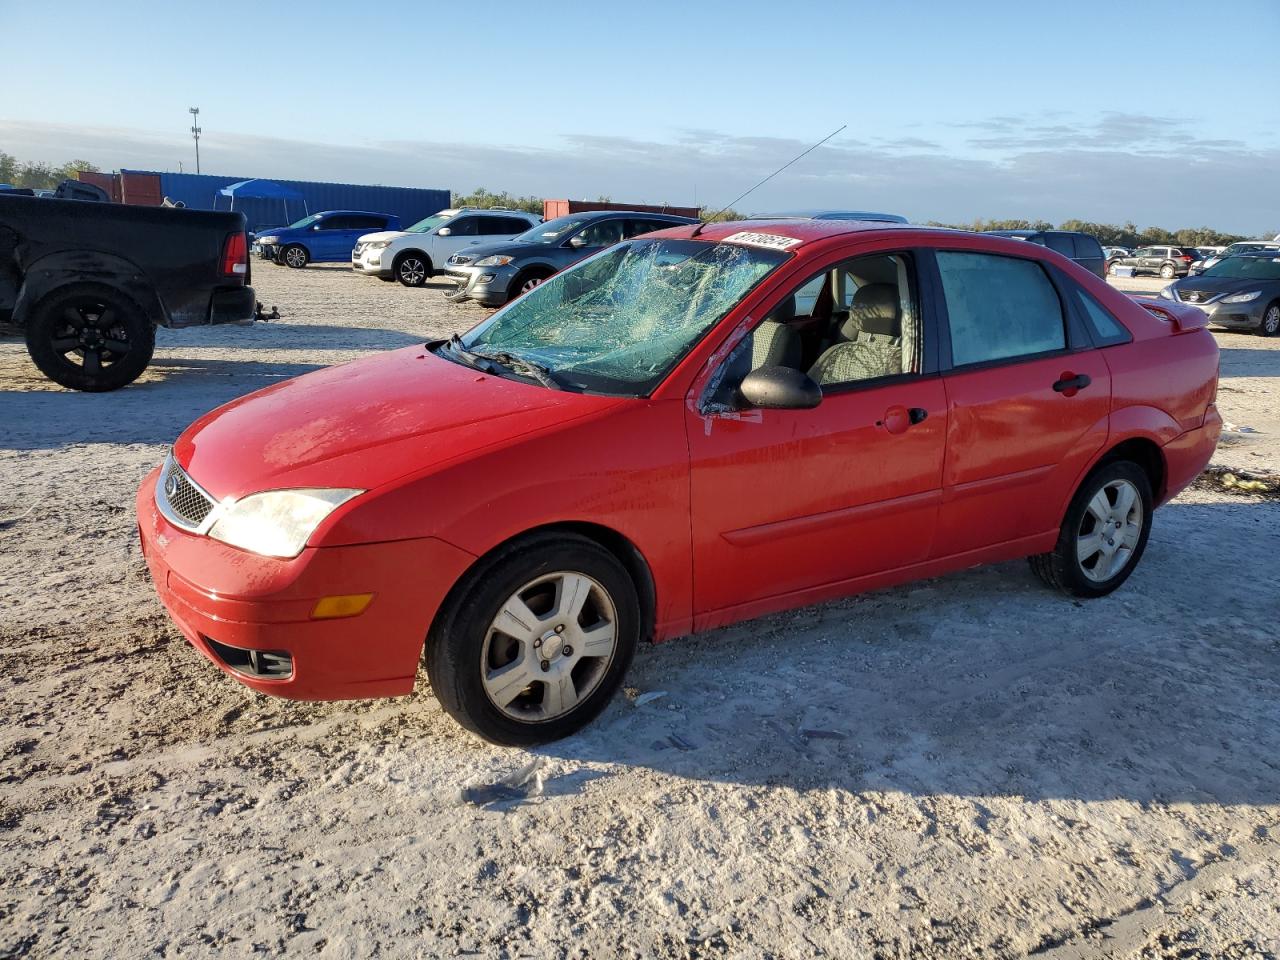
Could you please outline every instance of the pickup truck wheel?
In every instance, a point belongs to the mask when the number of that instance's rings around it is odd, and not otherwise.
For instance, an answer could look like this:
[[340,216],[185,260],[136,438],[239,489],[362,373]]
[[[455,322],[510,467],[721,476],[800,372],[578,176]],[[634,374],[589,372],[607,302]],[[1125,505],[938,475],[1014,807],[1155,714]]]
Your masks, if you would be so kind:
[[309,255],[307,251],[304,247],[297,245],[290,245],[285,247],[281,254],[281,261],[291,268],[300,269],[306,267],[309,261]]
[[1174,277],[1175,273],[1174,267],[1170,264],[1166,263],[1161,266],[1160,271],[1160,276],[1165,279],[1170,279]]
[[54,290],[37,303],[26,325],[26,344],[32,360],[45,376],[64,387],[91,392],[103,392],[120,388],[136,380],[149,364],[154,351],[155,328],[141,307],[118,290],[103,284],[77,283]]
[[1124,583],[1141,559],[1150,534],[1154,503],[1147,473],[1135,463],[1125,460],[1115,460],[1100,465],[1081,484],[1066,513],[1055,549],[1051,552],[1029,558],[1033,571],[1047,584],[1075,597],[1094,598],[1106,595]]
[[393,272],[396,279],[402,284],[409,287],[423,287],[432,273],[432,265],[427,257],[415,251],[411,251],[402,254],[396,259],[393,265]]
[[1263,336],[1272,337],[1280,335],[1280,299],[1271,303],[1266,310],[1259,328],[1259,333]]
[[453,593],[433,625],[427,642],[426,665],[432,689],[446,711],[467,729],[489,741],[504,745],[525,746],[557,740],[582,728],[604,708],[620,684],[638,642],[641,620],[637,591],[627,571],[613,554],[592,540],[575,535],[547,533],[511,544],[480,564]]

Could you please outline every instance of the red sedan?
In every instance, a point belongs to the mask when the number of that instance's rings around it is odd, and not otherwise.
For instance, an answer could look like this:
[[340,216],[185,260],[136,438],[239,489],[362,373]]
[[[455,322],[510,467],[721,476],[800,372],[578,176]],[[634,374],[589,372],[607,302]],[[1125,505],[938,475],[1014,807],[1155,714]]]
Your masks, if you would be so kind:
[[637,644],[992,561],[1028,556],[1040,578],[1076,597],[1102,597],[1125,582],[1145,550],[1155,508],[1182,490],[1208,463],[1221,429],[1215,403],[1219,352],[1198,310],[1133,302],[1052,250],[994,237],[893,224],[840,221],[766,221],[671,229],[613,246],[516,300],[461,337],[396,351],[286,381],[214,411],[192,425],[138,491],[137,508],[145,552],[159,595],[185,636],[214,663],[256,691],[298,698],[329,699],[408,694],[424,654],[433,691],[464,727],[494,742],[523,745],[568,735],[598,713],[617,689]]

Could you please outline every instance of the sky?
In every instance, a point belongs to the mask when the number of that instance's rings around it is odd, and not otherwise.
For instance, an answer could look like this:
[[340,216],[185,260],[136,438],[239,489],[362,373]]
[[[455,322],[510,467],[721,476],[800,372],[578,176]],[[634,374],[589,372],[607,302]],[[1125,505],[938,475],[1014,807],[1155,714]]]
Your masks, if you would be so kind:
[[202,172],[228,175],[500,191],[543,196],[722,206],[843,124],[845,130],[736,205],[743,212],[820,206],[886,210],[920,221],[968,222],[974,218],[1080,219],[1173,228],[1204,225],[1250,236],[1280,232],[1280,95],[1274,68],[1280,43],[1280,0],[1181,3],[909,2],[580,2],[309,3],[59,2],[58,8],[0,0],[0,150],[24,160],[89,160],[104,169],[195,170],[188,106],[200,106]]

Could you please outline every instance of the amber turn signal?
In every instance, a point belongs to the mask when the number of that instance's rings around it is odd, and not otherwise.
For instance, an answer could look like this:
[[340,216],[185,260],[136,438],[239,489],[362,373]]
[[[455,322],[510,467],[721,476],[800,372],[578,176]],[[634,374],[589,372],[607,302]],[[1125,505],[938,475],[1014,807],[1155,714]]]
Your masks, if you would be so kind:
[[361,614],[368,606],[374,596],[371,592],[366,594],[342,595],[324,597],[318,600],[311,614],[311,619],[329,619],[351,617]]

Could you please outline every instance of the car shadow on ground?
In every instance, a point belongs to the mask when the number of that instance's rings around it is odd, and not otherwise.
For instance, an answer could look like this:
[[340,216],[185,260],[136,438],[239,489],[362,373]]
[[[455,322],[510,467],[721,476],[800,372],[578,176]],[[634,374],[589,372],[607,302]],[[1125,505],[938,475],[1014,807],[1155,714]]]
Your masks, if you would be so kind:
[[[1280,797],[1280,650],[1273,625],[1280,620],[1280,583],[1271,560],[1280,507],[1242,500],[1237,503],[1173,504],[1160,512],[1147,556],[1129,584],[1108,598],[1084,603],[1047,590],[1018,561],[783,614],[641,650],[626,681],[632,689],[584,732],[536,751],[547,757],[633,766],[697,780],[790,786],[797,790],[891,791],[924,796],[952,795],[1268,805]],[[1245,580],[1187,573],[1206,570],[1207,551],[1234,544],[1233,565],[1262,566]]]
[[1221,347],[1220,352],[1220,374],[1223,379],[1242,377],[1280,377],[1280,349],[1271,349],[1261,346],[1251,348],[1242,344],[1241,346]]
[[223,349],[270,350],[291,353],[326,350],[359,350],[393,349],[425,342],[429,337],[425,334],[418,336],[399,330],[377,327],[339,326],[320,324],[293,323],[286,318],[247,326],[225,325],[158,331],[157,345],[160,350],[203,349]]

